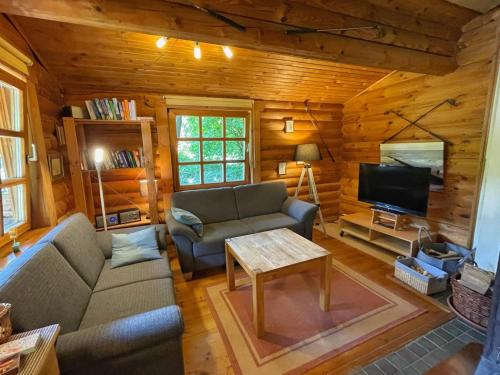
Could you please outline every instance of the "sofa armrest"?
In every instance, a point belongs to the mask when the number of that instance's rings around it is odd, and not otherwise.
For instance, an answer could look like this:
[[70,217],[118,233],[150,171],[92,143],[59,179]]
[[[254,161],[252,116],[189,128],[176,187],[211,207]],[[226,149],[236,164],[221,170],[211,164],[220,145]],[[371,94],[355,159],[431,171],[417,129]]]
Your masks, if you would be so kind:
[[283,204],[282,208],[282,212],[292,217],[300,222],[312,221],[316,215],[318,207],[314,204],[297,199],[298,198],[288,197]]
[[185,224],[181,223],[174,218],[172,214],[168,214],[166,219],[166,223],[168,228],[169,234],[173,236],[183,236],[188,238],[192,242],[198,242],[199,238],[195,231],[192,228]]
[[61,335],[58,340],[56,347],[59,364],[64,371],[69,373],[72,368],[76,367],[80,368],[110,359],[125,356],[143,350],[147,350],[154,346],[173,339],[177,339],[182,335],[184,328],[183,322],[179,307],[175,305],[169,306],[138,314],[107,323]]

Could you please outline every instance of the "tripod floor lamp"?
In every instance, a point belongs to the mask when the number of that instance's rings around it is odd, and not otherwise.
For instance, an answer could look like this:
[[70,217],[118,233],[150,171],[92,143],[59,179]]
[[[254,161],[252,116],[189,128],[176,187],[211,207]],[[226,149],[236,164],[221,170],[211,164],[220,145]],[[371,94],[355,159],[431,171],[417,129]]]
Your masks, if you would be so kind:
[[294,156],[294,161],[299,162],[303,162],[303,166],[296,191],[294,196],[298,197],[299,192],[303,182],[304,177],[307,173],[307,178],[310,200],[314,202],[318,207],[318,211],[323,232],[326,234],[326,231],[318,194],[314,178],[312,167],[310,162],[322,160],[322,157],[319,148],[317,144],[300,144],[302,145],[297,145]]

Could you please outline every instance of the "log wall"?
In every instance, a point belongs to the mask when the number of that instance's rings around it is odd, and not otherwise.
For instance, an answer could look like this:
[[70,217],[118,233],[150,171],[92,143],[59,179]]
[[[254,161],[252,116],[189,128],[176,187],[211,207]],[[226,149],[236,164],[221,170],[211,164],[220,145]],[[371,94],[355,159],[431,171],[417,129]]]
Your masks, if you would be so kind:
[[[477,195],[482,167],[484,139],[488,122],[490,100],[496,63],[497,45],[497,22],[495,18],[482,16],[465,26],[457,58],[459,68],[454,72],[441,77],[408,73],[394,73],[345,104],[344,114],[342,158],[341,197],[340,209],[343,214],[367,210],[367,205],[357,201],[358,171],[359,162],[379,163],[379,144],[404,127],[407,123],[388,111],[398,111],[410,119],[415,119],[438,103],[449,98],[454,98],[459,102],[457,107],[445,105],[420,121],[421,125],[450,142],[445,153],[445,191],[440,193],[432,192],[430,198],[427,224],[447,239],[470,246],[472,236],[477,202]],[[409,141],[429,139],[427,134],[413,127],[397,137],[395,141]]]

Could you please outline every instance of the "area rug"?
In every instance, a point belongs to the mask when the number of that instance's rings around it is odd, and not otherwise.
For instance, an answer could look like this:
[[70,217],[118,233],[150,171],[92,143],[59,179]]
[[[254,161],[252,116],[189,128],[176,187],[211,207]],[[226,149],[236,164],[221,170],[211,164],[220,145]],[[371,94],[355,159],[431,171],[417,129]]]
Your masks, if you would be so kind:
[[228,293],[226,283],[220,283],[206,287],[205,291],[208,303],[224,342],[235,372],[241,374],[300,374],[373,337],[427,311],[415,306],[342,264],[334,260],[332,264],[332,285],[331,308],[329,312],[322,312],[319,307],[319,272],[312,271],[288,276],[265,283],[265,333],[261,340],[256,337],[252,321],[252,289],[243,272],[239,273],[238,288],[234,291]]

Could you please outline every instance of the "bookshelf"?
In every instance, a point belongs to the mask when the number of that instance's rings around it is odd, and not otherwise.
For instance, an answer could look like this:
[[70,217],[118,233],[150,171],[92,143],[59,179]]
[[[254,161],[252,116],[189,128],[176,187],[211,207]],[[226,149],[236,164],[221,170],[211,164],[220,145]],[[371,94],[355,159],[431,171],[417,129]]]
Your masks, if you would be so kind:
[[[77,211],[85,213],[90,220],[94,223],[96,212],[93,199],[98,199],[92,188],[92,179],[96,174],[95,170],[83,169],[83,159],[89,148],[98,143],[100,147],[114,149],[128,148],[129,144],[135,145],[140,144],[143,150],[144,160],[143,167],[104,169],[101,174],[113,180],[113,176],[128,176],[132,178],[140,176],[147,180],[148,192],[147,198],[149,209],[150,217],[147,221],[154,224],[159,222],[156,186],[155,181],[155,172],[152,130],[151,131],[152,120],[103,120],[77,119],[70,117],[64,117],[63,121],[72,183]],[[130,225],[139,225],[144,224],[145,220]],[[91,143],[88,145],[89,137]]]

